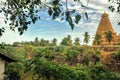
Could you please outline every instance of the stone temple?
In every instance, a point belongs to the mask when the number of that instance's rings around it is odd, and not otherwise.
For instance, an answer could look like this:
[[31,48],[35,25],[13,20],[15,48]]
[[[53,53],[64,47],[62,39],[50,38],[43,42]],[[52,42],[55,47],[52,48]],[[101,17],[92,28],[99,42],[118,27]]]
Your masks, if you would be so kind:
[[[116,45],[120,44],[120,35],[117,35],[113,28],[112,29],[112,25],[110,21],[107,13],[105,12],[104,12],[101,17],[101,19],[98,26],[96,33],[97,34],[101,35],[101,40],[99,44],[95,43],[95,39],[94,38],[93,45],[95,45]],[[105,32],[108,32],[106,31],[111,31],[113,36],[112,40],[111,40],[110,44],[109,43],[106,38],[105,35],[106,37]]]

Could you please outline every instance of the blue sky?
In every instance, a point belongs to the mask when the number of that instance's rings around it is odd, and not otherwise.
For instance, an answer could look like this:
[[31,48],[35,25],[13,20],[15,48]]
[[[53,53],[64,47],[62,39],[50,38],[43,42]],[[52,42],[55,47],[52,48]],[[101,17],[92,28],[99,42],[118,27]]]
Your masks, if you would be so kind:
[[[106,2],[109,0],[99,0],[101,1],[94,0],[90,0],[89,4],[88,5],[89,9],[85,10],[88,12],[89,17],[88,21],[87,18],[86,20],[84,15],[82,15],[82,18],[78,25],[75,25],[75,26],[74,30],[71,30],[71,28],[67,22],[65,21],[60,21],[59,17],[57,20],[52,20],[51,17],[48,16],[47,12],[43,11],[42,11],[40,15],[41,15],[41,20],[36,22],[35,24],[31,24],[26,32],[21,36],[19,34],[17,31],[17,29],[15,32],[11,31],[8,29],[6,29],[6,31],[2,37],[0,37],[0,42],[11,43],[15,42],[16,41],[32,41],[36,38],[34,37],[38,37],[39,39],[43,38],[47,40],[53,40],[51,39],[56,38],[58,39],[58,43],[60,43],[61,39],[62,39],[66,36],[71,34],[73,41],[75,37],[79,37],[82,45],[83,43],[84,45],[83,40],[83,35],[85,32],[89,32],[90,36],[91,34],[90,43],[89,43],[91,46],[92,42],[94,36],[99,23],[101,16],[104,12],[105,10],[109,15],[109,17],[113,26],[114,29],[119,35],[120,31],[119,33],[120,29],[120,26],[117,25],[117,21],[118,23],[120,16],[119,18],[119,13],[117,16],[116,14],[118,13],[111,13],[107,8],[109,4]],[[79,8],[79,4],[76,4],[76,6],[70,6],[72,5],[71,0],[69,0],[70,5],[69,6],[70,9],[77,8]],[[0,19],[0,24],[4,26],[9,26],[7,25],[3,24],[4,20]],[[86,0],[81,3],[86,4],[86,1],[88,0]],[[2,14],[0,17],[2,16],[3,18]],[[80,13],[81,15],[81,12]]]

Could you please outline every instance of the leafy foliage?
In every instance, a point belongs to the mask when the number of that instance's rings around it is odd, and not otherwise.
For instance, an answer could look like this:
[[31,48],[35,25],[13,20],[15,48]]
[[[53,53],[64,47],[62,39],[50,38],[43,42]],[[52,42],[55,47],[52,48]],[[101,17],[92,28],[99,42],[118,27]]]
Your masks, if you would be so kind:
[[0,36],[2,36],[2,35],[5,31],[5,30],[4,26],[3,28],[0,28]]
[[117,51],[111,54],[111,56],[107,62],[106,65],[108,68],[108,69],[113,71],[118,72],[120,71],[120,66],[119,68],[120,64],[119,66],[120,62],[120,58],[119,60],[120,56],[120,50]]
[[34,46],[39,46],[40,43],[38,37],[36,37],[34,41]]
[[[83,46],[76,46],[68,45],[52,46],[40,46],[36,45],[36,43],[40,45],[41,41],[40,42],[36,36],[36,38],[32,43],[30,42],[22,42],[23,46],[15,46],[21,43],[17,42],[19,43],[14,43],[14,45],[8,46],[9,45],[4,46],[4,49],[0,48],[0,52],[2,52],[6,54],[8,56],[19,61],[21,61],[20,62],[7,64],[5,72],[5,79],[8,80],[10,79],[15,80],[67,80],[91,80],[119,80],[120,78],[119,74],[109,71],[110,70],[116,71],[117,72],[119,68],[119,64],[115,64],[119,62],[120,55],[119,52],[112,55],[111,54],[112,59],[109,61],[108,62],[112,63],[112,65],[106,64],[105,65],[101,63],[100,62],[100,51],[94,51],[92,47],[90,46],[85,45]],[[71,36],[69,34],[66,38],[66,43],[72,44]],[[56,43],[56,39],[53,39],[51,44],[55,44]],[[79,42],[79,40],[77,37],[74,41]],[[33,44],[33,46],[31,45],[29,44]]]
[[[107,8],[109,9],[113,12],[117,11],[118,14],[119,12],[118,16],[120,13],[120,0],[109,0],[107,1],[111,3],[109,7]],[[120,22],[118,22],[118,25],[120,25]]]
[[79,14],[78,13],[75,17],[75,21],[78,25],[79,20],[81,19],[81,15]]
[[71,36],[69,34],[68,36],[62,39],[61,45],[71,46],[72,44]]
[[22,74],[24,73],[23,69],[24,71],[24,67],[22,63],[12,63],[8,64],[7,62],[7,64],[6,67],[7,65],[5,72],[5,76],[6,74],[5,79],[6,80],[11,80],[9,79],[16,80],[21,80],[22,78]]
[[24,61],[25,55],[27,52],[26,51],[15,48],[8,46],[4,46],[4,48],[0,48],[0,52],[13,59],[17,61],[22,61],[22,58]]
[[[42,59],[38,59],[34,58],[34,59],[27,62],[29,64],[26,64],[27,68],[26,67],[27,71],[32,71],[34,75],[32,76],[35,77],[35,75],[39,75],[38,76],[37,80],[38,79],[42,76],[45,76],[47,80],[51,80],[51,77],[53,77],[53,80],[66,80],[67,77],[67,80],[74,80],[72,79],[77,80],[97,80],[101,79],[112,80],[116,80],[118,79],[114,73],[107,71],[105,67],[103,67],[105,66],[99,63],[95,65],[91,64],[87,67],[86,66],[82,66],[77,68],[78,67],[74,68],[71,68],[65,65],[61,65],[55,62],[52,62],[46,61]],[[29,69],[28,67],[29,65]]]
[[[8,23],[10,27],[10,29],[14,31],[17,26],[17,28],[20,35],[21,35],[25,32],[23,31],[27,31],[29,25],[33,23],[34,24],[39,20],[41,16],[39,14],[43,11],[41,10],[45,10],[48,11],[48,15],[52,17],[53,20],[57,18],[62,16],[62,19],[61,20],[65,19],[69,24],[70,25],[72,30],[74,29],[74,24],[77,23],[78,25],[78,21],[79,22],[81,18],[81,14],[76,10],[69,10],[67,5],[68,1],[66,0],[66,4],[66,10],[64,11],[62,10],[63,6],[65,6],[65,5],[62,4],[62,1],[60,0],[44,1],[44,2],[41,0],[15,0],[13,1],[9,0],[5,0],[7,1],[2,1],[1,3],[2,7],[1,5],[0,13],[6,14],[5,15],[5,23]],[[74,13],[76,14],[75,19],[75,23],[74,22],[72,17],[74,17],[70,14],[73,14]],[[3,28],[1,28],[0,30],[0,34],[1,36],[4,31]],[[81,1],[77,0],[78,1],[74,0],[76,1],[72,1],[75,2],[79,3]],[[87,20],[88,18],[87,13],[85,13]]]
[[90,36],[88,32],[85,32],[84,37],[84,42],[87,44],[89,42]]
[[105,31],[105,35],[106,39],[109,43],[109,45],[112,40],[113,38],[113,33],[111,31],[107,31],[106,33]]
[[90,64],[89,68],[90,66],[89,70],[90,68],[89,72],[90,70],[91,74],[92,79],[97,80],[101,79],[104,80],[117,80],[118,79],[114,73],[107,71],[104,65],[100,63],[96,64],[97,65]]
[[[106,80],[119,80],[120,78],[120,77],[115,74],[115,73],[108,71],[105,65],[101,63],[99,63],[99,54],[95,54],[97,53],[93,51],[91,47],[87,46],[56,46],[34,47],[35,48],[28,46],[24,47],[24,49],[22,49],[22,47],[21,46],[19,51],[19,48],[16,48],[18,52],[21,52],[21,54],[25,56],[28,55],[22,54],[22,52],[24,53],[24,51],[21,51],[24,50],[28,52],[26,53],[30,53],[33,52],[34,54],[34,56],[30,59],[23,59],[23,61],[21,62],[8,64],[6,68],[5,75],[6,73],[6,80],[10,79],[17,80],[21,79],[24,80],[40,80],[38,79],[45,80],[74,80],[101,80],[99,79]],[[58,60],[56,59],[61,59],[59,60],[64,61],[64,63],[62,63]],[[9,52],[13,50],[8,50]],[[14,52],[10,53],[13,54]]]
[[100,34],[96,34],[94,42],[94,44],[98,44],[98,46],[101,42],[101,38],[102,38]]
[[86,11],[85,14],[85,15],[88,20],[88,15]]
[[80,39],[78,37],[76,38],[75,39],[74,45],[76,46],[80,46]]

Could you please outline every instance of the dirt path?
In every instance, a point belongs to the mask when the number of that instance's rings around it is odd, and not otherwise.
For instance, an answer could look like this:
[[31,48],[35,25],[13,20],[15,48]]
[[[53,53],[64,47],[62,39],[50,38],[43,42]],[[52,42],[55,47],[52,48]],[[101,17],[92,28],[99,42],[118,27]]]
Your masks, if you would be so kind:
[[102,50],[101,53],[100,61],[104,63],[105,63],[110,59],[111,55],[112,52],[107,52]]

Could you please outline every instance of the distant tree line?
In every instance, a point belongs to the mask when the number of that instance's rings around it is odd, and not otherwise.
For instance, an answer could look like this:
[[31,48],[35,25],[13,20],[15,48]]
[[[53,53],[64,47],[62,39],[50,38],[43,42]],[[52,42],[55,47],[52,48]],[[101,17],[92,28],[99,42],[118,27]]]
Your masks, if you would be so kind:
[[[50,41],[51,40],[47,40],[43,39],[43,38],[39,40],[39,38],[37,37],[33,40],[35,41],[31,41],[27,42],[28,41],[22,42],[24,41],[20,42],[15,42],[14,41],[13,46],[20,46],[27,45],[40,46],[57,46],[57,41],[59,41],[55,38],[54,38]],[[64,37],[60,43],[60,45],[70,46],[75,45],[80,46],[80,40],[77,36],[75,39],[73,44],[72,41],[72,40],[70,35],[66,36],[68,37]]]
[[[19,46],[29,45],[38,46],[57,46],[58,42],[56,41],[59,41],[55,38],[52,40],[51,41],[43,39],[43,38],[39,40],[39,38],[37,37],[33,40],[35,41],[28,41],[30,42],[25,41],[24,43],[24,41],[20,42],[14,42],[12,45],[16,47]],[[66,35],[68,36],[64,37],[60,43],[60,45],[69,46],[80,46],[81,45],[80,42],[80,38],[78,37],[75,38],[73,43],[71,36],[72,35]],[[85,32],[84,37],[84,43],[87,45],[88,44],[90,40],[90,36],[88,32]]]

